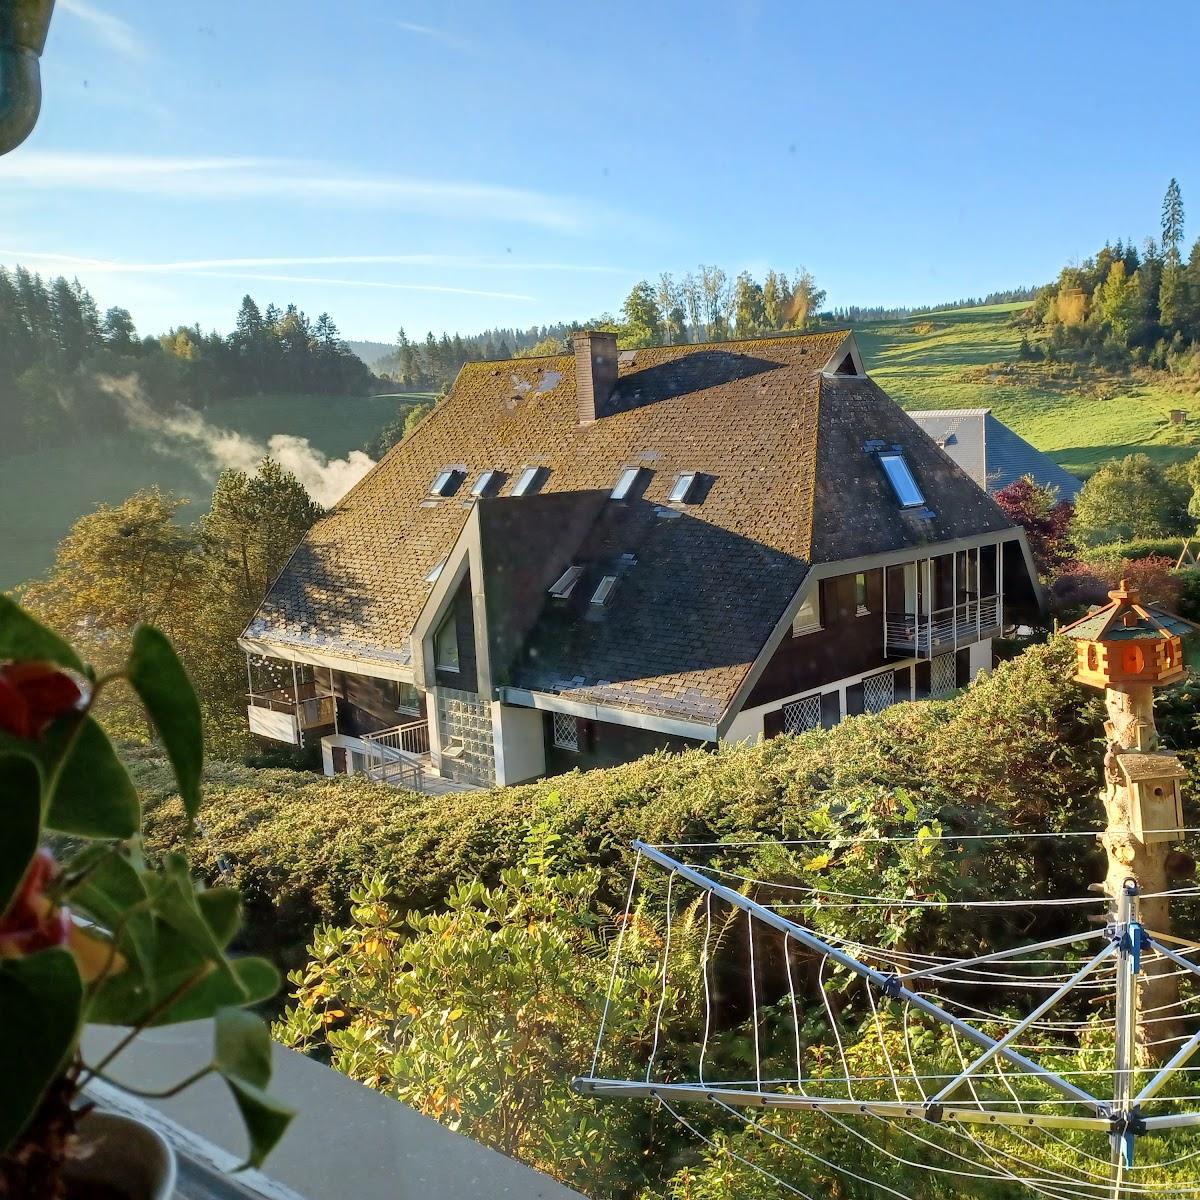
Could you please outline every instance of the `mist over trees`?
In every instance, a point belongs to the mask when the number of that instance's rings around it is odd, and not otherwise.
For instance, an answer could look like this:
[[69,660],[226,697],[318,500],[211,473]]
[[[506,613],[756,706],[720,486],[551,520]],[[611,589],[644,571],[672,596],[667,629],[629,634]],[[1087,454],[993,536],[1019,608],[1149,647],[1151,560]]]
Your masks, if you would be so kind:
[[49,280],[20,267],[11,272],[0,267],[0,395],[5,396],[5,417],[10,449],[28,448],[124,426],[116,399],[98,385],[97,376],[138,375],[146,395],[161,409],[180,404],[201,408],[213,401],[258,393],[298,392],[334,396],[363,394],[374,380],[370,370],[346,347],[332,318],[323,312],[314,323],[296,306],[260,308],[249,295],[243,299],[232,333],[203,332],[198,326],[178,326],[157,337],[139,337],[129,311],[115,306],[101,315],[93,297],[78,282],[59,277]]

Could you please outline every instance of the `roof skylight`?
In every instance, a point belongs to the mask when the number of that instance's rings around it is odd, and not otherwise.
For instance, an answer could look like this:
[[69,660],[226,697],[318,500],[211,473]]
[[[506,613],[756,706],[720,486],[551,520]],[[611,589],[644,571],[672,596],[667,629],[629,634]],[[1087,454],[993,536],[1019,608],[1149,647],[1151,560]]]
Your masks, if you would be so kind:
[[455,467],[447,467],[440,471],[431,485],[430,490],[431,495],[446,496],[453,495],[457,490],[465,473],[462,469]]
[[578,565],[570,565],[548,590],[550,595],[557,598],[564,599],[570,596],[583,573],[583,567]]
[[477,497],[484,497],[497,486],[499,482],[500,472],[495,469],[488,469],[481,474],[471,489],[471,495]]
[[617,575],[605,575],[600,581],[590,601],[591,605],[604,606],[611,597],[617,583]]
[[897,451],[889,451],[879,454],[879,460],[885,471],[901,506],[906,508],[925,505],[925,499],[903,454]]
[[623,470],[611,493],[611,499],[622,500],[626,498],[638,480],[642,469],[638,467],[630,467]]
[[685,472],[677,476],[675,483],[668,497],[668,501],[674,503],[690,503],[699,475],[695,472]]
[[527,466],[522,471],[511,491],[510,495],[519,497],[537,491],[543,479],[543,468],[536,466]]

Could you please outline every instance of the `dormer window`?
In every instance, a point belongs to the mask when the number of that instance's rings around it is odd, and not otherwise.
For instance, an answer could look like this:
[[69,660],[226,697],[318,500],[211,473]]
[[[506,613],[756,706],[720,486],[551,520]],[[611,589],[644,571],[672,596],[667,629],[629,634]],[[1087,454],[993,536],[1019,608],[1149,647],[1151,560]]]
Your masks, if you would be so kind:
[[430,494],[438,496],[451,496],[457,491],[465,475],[465,470],[455,467],[447,467],[439,472],[430,487]]
[[667,500],[672,503],[694,503],[694,497],[699,479],[698,472],[684,472],[677,476],[676,480]]
[[537,466],[527,466],[522,471],[512,489],[509,495],[517,497],[535,493],[544,481],[546,472],[544,468]]
[[501,472],[493,468],[483,471],[471,489],[471,495],[477,498],[485,497],[495,491],[501,480]]
[[887,476],[901,507],[906,508],[923,506],[925,502],[924,496],[913,475],[904,455],[898,451],[887,451],[879,453],[879,460]]
[[625,500],[638,481],[641,474],[641,468],[635,467],[630,467],[623,470],[611,493],[611,498],[615,500]]
[[570,565],[548,590],[550,596],[564,600],[570,596],[583,573],[583,567],[578,565]]

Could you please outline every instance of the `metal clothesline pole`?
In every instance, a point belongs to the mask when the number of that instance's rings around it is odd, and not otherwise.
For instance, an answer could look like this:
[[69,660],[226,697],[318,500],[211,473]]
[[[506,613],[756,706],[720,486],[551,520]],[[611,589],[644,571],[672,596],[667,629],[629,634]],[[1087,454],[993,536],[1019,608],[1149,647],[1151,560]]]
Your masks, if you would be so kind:
[[1120,1200],[1124,1171],[1132,1164],[1137,1112],[1131,1109],[1137,992],[1136,976],[1139,972],[1142,946],[1142,932],[1137,920],[1138,885],[1130,878],[1125,883],[1117,900],[1117,915],[1113,934],[1119,957],[1116,976],[1114,1085],[1111,1114],[1113,1123],[1110,1133],[1111,1179],[1113,1186],[1113,1200]]

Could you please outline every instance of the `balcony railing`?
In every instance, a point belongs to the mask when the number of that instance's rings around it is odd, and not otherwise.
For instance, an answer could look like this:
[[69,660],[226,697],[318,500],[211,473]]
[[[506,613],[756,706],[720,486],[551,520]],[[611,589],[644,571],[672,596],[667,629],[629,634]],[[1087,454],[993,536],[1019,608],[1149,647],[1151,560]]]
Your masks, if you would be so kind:
[[1002,623],[1002,602],[999,594],[965,600],[959,604],[935,610],[931,613],[887,613],[885,620],[885,654],[906,651],[927,659],[937,653],[972,643],[997,632]]
[[335,725],[336,699],[333,695],[318,692],[314,684],[301,684],[299,699],[292,691],[282,688],[260,693],[247,692],[249,726],[252,733],[293,744],[300,744],[303,733],[308,730]]
[[430,753],[429,727],[426,721],[420,720],[364,735],[361,739],[367,748],[367,760],[366,775],[376,781],[421,791],[425,768]]

